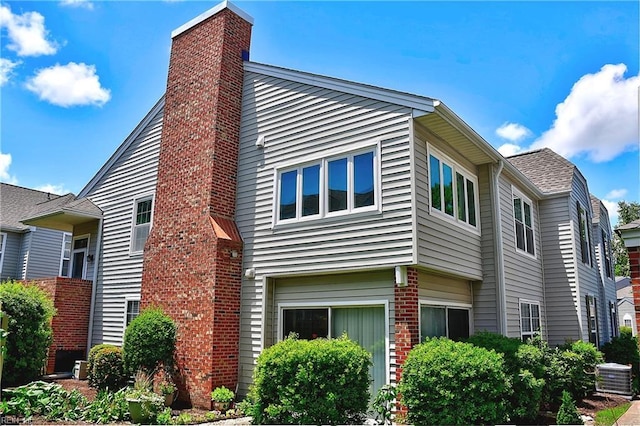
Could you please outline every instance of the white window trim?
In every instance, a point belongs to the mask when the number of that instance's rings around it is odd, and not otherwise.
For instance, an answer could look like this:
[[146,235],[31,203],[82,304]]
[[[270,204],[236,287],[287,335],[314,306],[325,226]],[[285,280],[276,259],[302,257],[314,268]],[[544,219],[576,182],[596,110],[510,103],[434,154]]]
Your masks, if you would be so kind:
[[539,320],[540,324],[540,329],[537,331],[532,330],[529,337],[533,337],[534,334],[542,335],[542,326],[543,328],[542,319],[543,317],[542,312],[541,305],[540,301],[529,299],[518,299],[519,326],[520,332],[520,339],[522,340],[524,333],[522,329],[522,315],[521,304],[524,303],[531,305],[537,305],[538,307]]
[[[342,218],[346,216],[350,217],[361,214],[381,213],[382,209],[381,176],[381,140],[358,144],[348,151],[342,150],[330,150],[313,157],[302,163],[286,163],[274,169],[274,175],[272,228],[294,224],[319,220],[329,220],[333,218]],[[373,151],[374,205],[357,208],[353,207],[353,157],[359,155]],[[347,157],[347,191],[348,195],[347,202],[347,209],[333,212],[329,212],[328,199],[328,162]],[[302,216],[302,168],[320,164],[319,213],[316,215]],[[296,191],[296,218],[280,220],[280,194],[281,174],[297,170]]]
[[[514,186],[512,184],[512,191],[511,208],[514,230],[514,244],[516,252],[517,252],[537,260],[538,248],[536,242],[536,232],[534,214],[534,204],[531,199],[526,196]],[[517,234],[515,222],[516,221],[513,200],[518,197],[523,203],[525,202],[529,204],[531,209],[531,227],[533,234],[533,243],[534,255],[525,250],[518,248],[517,243]],[[523,225],[525,228],[525,234],[524,236],[525,244],[526,249],[526,222],[524,222],[524,204],[522,205],[523,221]]]
[[390,325],[389,316],[389,300],[360,300],[352,301],[327,301],[305,302],[282,302],[277,305],[278,312],[277,323],[277,336],[276,341],[279,342],[283,340],[284,316],[283,313],[285,309],[328,309],[328,333],[330,338],[340,336],[331,336],[331,322],[332,308],[337,307],[343,308],[348,307],[377,307],[384,306],[385,318],[385,370],[386,384],[391,384],[390,369],[390,346],[389,329]]
[[[427,142],[427,156],[426,160],[428,181],[428,209],[429,213],[448,221],[461,228],[479,235],[481,234],[480,223],[479,190],[477,175],[466,168],[446,154]],[[452,168],[453,178],[453,191],[454,215],[450,216],[445,212],[432,207],[431,180],[431,173],[430,156],[434,155],[442,164],[443,161]],[[456,173],[461,174],[464,178],[474,183],[474,198],[476,222],[476,227],[458,219],[458,203],[456,177]]]
[[[467,309],[469,312],[469,334],[470,336],[474,334],[473,311],[473,305],[471,304],[460,302],[453,302],[431,299],[419,299],[418,304],[418,324],[419,342],[423,342],[423,337],[421,333],[421,308],[425,306],[447,308],[463,309]],[[447,316],[446,328],[447,338],[449,334],[448,316]]]
[[143,254],[143,250],[134,251],[134,235],[136,226],[136,222],[137,204],[142,201],[151,200],[151,215],[149,225],[149,236],[153,225],[154,214],[155,206],[155,194],[151,193],[137,196],[133,199],[133,203],[131,217],[130,245],[130,255],[135,256]]
[[[602,279],[615,280],[614,262],[612,250],[612,239],[607,228],[600,226],[600,234],[606,237],[602,242],[600,253],[601,261],[601,265],[604,273]],[[609,268],[607,268],[607,257],[609,260]]]
[[[86,279],[88,266],[88,260],[90,245],[91,243],[90,234],[82,234],[84,235],[73,236],[71,244],[70,260],[69,265],[69,277],[72,277],[73,273],[72,273],[74,265],[74,253],[84,251],[85,253],[83,264],[83,271],[81,279]],[[75,241],[83,239],[87,239],[87,247],[83,249],[74,249]]]
[[[591,268],[593,267],[592,248],[592,238],[591,231],[589,210],[578,200],[576,205],[579,205],[580,207],[577,212],[578,220],[578,238],[580,242],[581,254],[580,263],[586,266]],[[584,254],[583,253],[582,240],[582,236],[580,233],[580,229],[582,226],[582,212],[584,212],[585,219],[584,224],[585,233],[587,246],[587,262],[583,261]]]
[[[62,272],[64,257],[65,245],[65,241],[67,237],[71,237],[70,257],[69,258],[69,268],[71,265],[71,256],[73,249],[73,238],[72,233],[65,232],[63,233],[62,242],[62,246],[60,258],[59,269],[59,276],[63,276]],[[67,274],[67,278],[69,275],[70,269],[68,269]]]
[[127,325],[128,307],[128,303],[132,301],[136,301],[140,302],[140,296],[125,296],[124,305],[124,314],[122,324],[122,328],[123,338],[124,340],[124,333],[126,329]]
[[2,232],[1,234],[0,232],[0,236],[2,236],[2,241],[0,245],[0,273],[2,272],[3,262],[4,262],[6,245],[7,237],[7,233]]

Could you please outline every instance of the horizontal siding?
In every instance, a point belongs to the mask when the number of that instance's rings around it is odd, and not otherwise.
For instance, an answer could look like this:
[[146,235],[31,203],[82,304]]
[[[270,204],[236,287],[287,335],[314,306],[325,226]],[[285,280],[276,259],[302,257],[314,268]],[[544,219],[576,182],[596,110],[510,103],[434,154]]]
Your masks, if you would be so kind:
[[[422,135],[417,137],[415,143],[416,202],[418,250],[418,262],[420,266],[447,273],[464,276],[476,280],[481,280],[483,276],[480,235],[455,224],[438,214],[431,214],[429,210],[429,183],[427,163],[427,148]],[[477,169],[459,156],[452,158],[477,175]],[[438,146],[441,151],[445,147]]]
[[27,279],[50,277],[58,276],[60,269],[61,255],[63,238],[64,232],[43,228],[36,228],[31,233],[31,240],[27,270]]
[[2,262],[2,269],[0,272],[0,279],[22,279],[23,260],[24,258],[22,248],[25,244],[23,242],[24,240],[29,238],[29,232],[24,233],[4,232],[6,236],[6,240]]
[[418,270],[418,295],[420,300],[445,304],[450,303],[460,303],[472,305],[473,300],[471,288],[469,281],[439,276],[431,274],[425,271]]
[[493,169],[491,165],[483,165],[478,168],[480,212],[480,220],[482,232],[481,240],[483,279],[475,283],[473,289],[474,313],[474,325],[476,331],[484,331],[499,332],[498,319],[498,313],[497,270],[495,250],[496,236],[494,222],[494,211],[492,199],[492,193],[495,191],[492,184]]
[[134,199],[140,196],[155,193],[163,111],[161,110],[151,120],[146,127],[95,185],[87,196],[103,211],[103,229],[101,259],[97,283],[93,332],[93,344],[104,343],[121,344],[123,338],[126,303],[126,297],[139,297],[142,272],[142,255],[130,255],[131,231]]

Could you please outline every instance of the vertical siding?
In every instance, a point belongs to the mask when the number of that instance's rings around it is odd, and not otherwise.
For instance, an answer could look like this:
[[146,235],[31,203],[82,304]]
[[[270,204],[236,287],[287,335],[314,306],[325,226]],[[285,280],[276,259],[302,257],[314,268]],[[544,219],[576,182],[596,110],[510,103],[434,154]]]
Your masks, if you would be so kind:
[[6,236],[6,241],[3,256],[2,269],[0,272],[0,279],[22,279],[22,270],[23,264],[22,249],[24,239],[28,237],[29,233],[4,232]]
[[497,271],[495,251],[496,237],[496,232],[493,203],[493,194],[495,190],[492,182],[493,168],[490,164],[478,167],[480,214],[480,222],[482,231],[481,242],[483,273],[483,279],[473,285],[474,317],[475,331],[484,331],[499,332],[498,319],[498,310]]
[[[540,221],[538,203],[533,196],[502,174],[499,183],[502,228],[505,284],[507,309],[507,336],[520,338],[521,334],[519,300],[524,299],[540,303],[541,326],[544,335],[548,325],[544,322],[545,316],[545,302],[542,264],[540,231],[539,226]],[[513,188],[531,201],[535,251],[535,257],[517,249],[516,242],[513,201]]]
[[44,228],[35,228],[35,231],[30,232],[31,238],[26,278],[27,279],[50,277],[58,276],[60,267],[61,255],[63,236],[63,232]]
[[[240,354],[241,360],[241,389],[245,390],[250,382],[254,363],[261,349],[263,312],[263,282],[275,276],[378,268],[413,263],[412,235],[410,147],[409,121],[412,112],[407,108],[327,89],[320,88],[246,71],[244,82],[239,160],[236,221],[244,241],[243,268],[255,268],[257,278],[243,281]],[[378,141],[380,147],[381,211],[272,227],[276,168],[284,164],[294,165],[352,150],[354,145]],[[255,146],[258,135],[266,137],[263,150]]]
[[[155,190],[163,112],[161,109],[94,187],[87,197],[103,211],[103,230],[99,272],[97,281],[93,335],[93,344],[104,343],[121,344],[124,330],[126,296],[139,297],[142,271],[142,255],[131,255],[130,250],[132,219],[134,199],[142,195],[154,194]],[[96,244],[96,237],[92,235],[91,245]],[[90,248],[90,253],[96,252]],[[93,273],[91,266],[89,272]]]
[[[483,273],[480,235],[455,224],[436,214],[429,214],[429,187],[427,148],[426,144],[427,138],[424,134],[420,134],[420,128],[416,128],[415,155],[417,214],[418,264],[424,267],[481,281]],[[477,168],[447,147],[435,141],[428,141],[477,176]]]

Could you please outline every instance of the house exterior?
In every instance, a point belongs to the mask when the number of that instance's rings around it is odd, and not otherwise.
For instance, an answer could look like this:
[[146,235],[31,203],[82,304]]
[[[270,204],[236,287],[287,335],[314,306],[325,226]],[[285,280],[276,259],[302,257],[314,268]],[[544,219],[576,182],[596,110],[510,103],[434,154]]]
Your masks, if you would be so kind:
[[635,307],[633,295],[633,290],[631,284],[631,279],[628,277],[616,277],[617,301],[618,322],[620,326],[628,327],[631,328],[633,337],[637,335],[638,328],[635,316]]
[[42,203],[52,200],[61,199],[58,195],[0,182],[0,280],[30,280],[35,278],[57,276],[70,276],[71,270],[69,270],[71,234],[46,228],[28,226],[20,222]]
[[[174,31],[167,91],[83,190],[68,204],[44,206],[24,219],[27,224],[71,230],[84,256],[93,259],[81,273],[93,280],[89,342],[121,344],[126,325],[144,306],[159,305],[179,323],[178,361],[184,395],[196,406],[210,407],[210,390],[222,384],[246,394],[260,350],[295,332],[302,338],[333,337],[346,333],[373,353],[373,389],[400,379],[402,362],[411,348],[426,336],[448,336],[458,340],[483,329],[525,339],[539,333],[552,343],[593,338],[599,344],[611,338],[608,305],[612,282],[601,265],[611,247],[603,243],[597,256],[595,232],[601,229],[612,235],[603,204],[595,215],[586,182],[575,166],[546,149],[543,153],[557,159],[557,174],[566,177],[558,191],[535,179],[526,165],[536,154],[505,159],[440,100],[248,61],[252,18],[226,1]],[[581,234],[590,242],[581,245]]]
[[630,274],[629,278],[634,308],[635,315],[634,315],[636,327],[640,319],[640,310],[636,307],[640,306],[640,218],[627,224],[620,226],[615,230],[622,239],[629,256]]

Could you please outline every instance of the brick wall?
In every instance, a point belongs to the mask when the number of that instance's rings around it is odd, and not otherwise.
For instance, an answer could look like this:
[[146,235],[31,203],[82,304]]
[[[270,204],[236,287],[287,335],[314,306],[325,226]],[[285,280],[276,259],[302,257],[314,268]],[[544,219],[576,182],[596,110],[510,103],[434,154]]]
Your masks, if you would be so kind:
[[242,242],[234,220],[243,74],[243,52],[249,49],[251,25],[227,8],[173,38],[167,86],[154,211],[153,226],[145,248],[141,296],[141,306],[160,305],[178,324],[177,360],[179,371],[180,398],[198,407],[211,409],[210,391],[221,384],[235,390],[237,385],[242,261]]
[[640,324],[640,247],[627,247],[629,257],[630,269],[630,273],[633,296],[635,308],[636,324]]
[[86,355],[92,286],[92,281],[59,277],[51,277],[28,281],[35,284],[48,293],[54,303],[57,313],[52,320],[53,340],[49,350],[46,369],[47,374],[52,374],[55,370],[56,351],[69,351],[81,351],[85,353],[81,359],[86,359]]
[[[409,352],[415,345],[419,343],[419,326],[418,315],[419,309],[418,286],[418,271],[414,268],[407,268],[407,285],[403,287],[396,286],[394,290],[395,296],[395,341],[396,363],[396,383],[399,383],[402,375],[402,366]],[[406,414],[406,407],[402,406],[398,406],[399,412]]]

